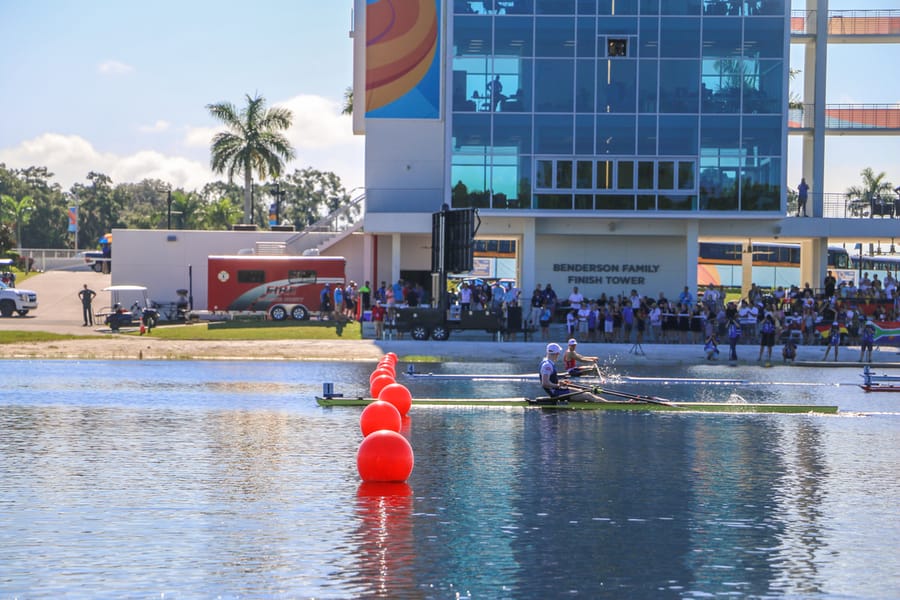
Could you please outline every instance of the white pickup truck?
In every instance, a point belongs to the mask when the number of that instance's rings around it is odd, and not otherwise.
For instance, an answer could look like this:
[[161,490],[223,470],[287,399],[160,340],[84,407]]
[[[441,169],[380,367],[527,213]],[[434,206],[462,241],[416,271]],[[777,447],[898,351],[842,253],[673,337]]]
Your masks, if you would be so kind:
[[37,293],[33,291],[24,289],[11,287],[4,283],[0,282],[0,316],[5,317],[11,317],[14,313],[18,313],[21,317],[27,315],[30,310],[38,308]]

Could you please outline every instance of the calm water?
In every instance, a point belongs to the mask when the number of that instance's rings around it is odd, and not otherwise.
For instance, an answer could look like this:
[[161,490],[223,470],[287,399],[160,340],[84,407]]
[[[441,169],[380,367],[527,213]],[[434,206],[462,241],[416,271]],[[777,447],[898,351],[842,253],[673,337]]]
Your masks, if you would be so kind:
[[[893,598],[900,596],[900,526],[895,511],[900,492],[900,394],[864,394],[857,370],[710,366],[628,371],[629,375],[748,379],[741,385],[621,385],[621,389],[681,399],[835,403],[853,414],[836,416],[557,413],[549,411],[493,408],[414,408],[405,430],[415,451],[416,465],[408,485],[361,486],[354,461],[360,441],[358,409],[320,409],[313,398],[326,380],[350,396],[364,391],[374,364],[307,363],[0,361],[5,376],[0,418],[0,598],[218,597],[339,598],[704,598],[708,597]],[[405,381],[415,397],[526,394],[534,388],[527,383]],[[448,364],[417,368],[472,373],[474,365]],[[490,364],[481,370],[519,372],[535,366]]]

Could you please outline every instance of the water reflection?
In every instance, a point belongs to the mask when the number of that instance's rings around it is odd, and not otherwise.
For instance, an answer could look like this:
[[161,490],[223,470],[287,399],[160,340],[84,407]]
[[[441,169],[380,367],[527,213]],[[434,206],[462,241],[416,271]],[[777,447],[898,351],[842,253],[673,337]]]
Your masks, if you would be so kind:
[[[602,414],[483,408],[414,408],[402,431],[414,448],[416,465],[408,484],[387,490],[360,485],[354,461],[360,438],[358,409],[319,409],[311,397],[325,380],[339,382],[345,390],[366,379],[372,365],[243,365],[117,364],[115,373],[62,385],[82,366],[63,361],[29,362],[44,375],[40,379],[13,375],[0,404],[0,537],[0,595],[7,597],[221,596],[226,597],[502,597],[677,598],[707,595],[889,598],[900,586],[900,557],[883,550],[884,541],[900,536],[894,513],[900,485],[896,415],[832,417],[768,415]],[[751,401],[808,401],[877,408],[887,402],[844,387],[662,385],[641,390],[678,399],[739,393]],[[444,382],[416,386],[414,395],[505,395],[499,388],[523,394],[529,384],[481,385]],[[833,384],[849,376],[817,371],[806,378]],[[803,383],[802,368],[776,373],[785,383]],[[722,376],[730,371],[681,369],[679,375]]]

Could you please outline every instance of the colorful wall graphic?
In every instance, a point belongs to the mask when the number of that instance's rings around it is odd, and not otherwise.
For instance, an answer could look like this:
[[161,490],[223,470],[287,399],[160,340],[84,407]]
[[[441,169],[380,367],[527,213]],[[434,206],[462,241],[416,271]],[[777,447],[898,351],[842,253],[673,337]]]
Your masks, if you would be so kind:
[[368,0],[366,8],[366,91],[365,106],[367,118],[408,118],[439,119],[440,97],[440,33],[439,20],[441,0]]

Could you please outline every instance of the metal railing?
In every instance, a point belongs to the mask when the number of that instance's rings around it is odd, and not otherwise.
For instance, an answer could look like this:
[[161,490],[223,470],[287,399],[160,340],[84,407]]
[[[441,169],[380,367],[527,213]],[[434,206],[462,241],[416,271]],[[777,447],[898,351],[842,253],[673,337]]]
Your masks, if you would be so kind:
[[[358,196],[332,213],[305,228],[296,235],[285,241],[286,247],[296,250],[301,249],[305,250],[315,248],[321,245],[323,239],[331,239],[335,236],[356,226],[364,218],[366,193],[362,193]],[[330,236],[321,235],[329,233],[334,234]],[[317,236],[313,241],[311,236]]]
[[[859,36],[900,35],[900,10],[890,10],[875,9],[871,10],[842,10],[828,11],[828,35]],[[816,26],[817,10],[791,10],[791,33],[797,35],[812,35],[816,33]]]
[[[900,197],[893,195],[871,198],[848,197],[845,193],[824,193],[822,196],[823,218],[900,218]],[[815,194],[811,194],[810,202],[815,201]],[[806,211],[810,211],[809,204]]]
[[[826,104],[824,127],[828,129],[857,130],[900,129],[900,107],[895,104]],[[814,120],[815,104],[803,104],[801,108],[790,108],[788,116],[788,128],[793,129],[812,129],[815,125]]]

